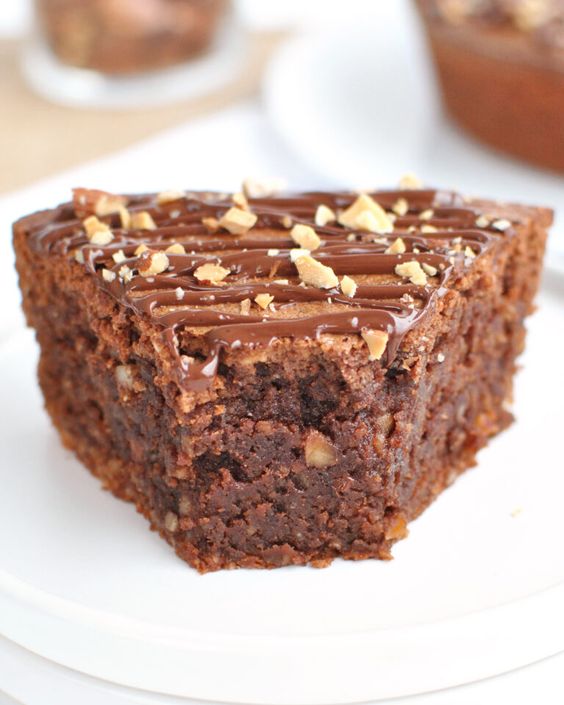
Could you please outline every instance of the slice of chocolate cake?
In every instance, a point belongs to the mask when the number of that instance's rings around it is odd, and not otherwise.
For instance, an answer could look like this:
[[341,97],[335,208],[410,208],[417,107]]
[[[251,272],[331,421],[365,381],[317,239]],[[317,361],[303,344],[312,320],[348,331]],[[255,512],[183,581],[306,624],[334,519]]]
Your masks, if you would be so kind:
[[291,564],[327,565],[333,558],[389,558],[391,543],[407,535],[406,525],[475,460],[476,452],[512,421],[508,410],[516,357],[524,346],[524,321],[537,289],[550,211],[465,198],[451,192],[424,189],[408,178],[399,190],[360,194],[338,193],[270,194],[251,182],[240,194],[164,192],[158,195],[115,196],[101,191],[76,189],[73,202],[20,219],[13,228],[24,310],[41,346],[39,377],[47,408],[65,444],[118,497],[132,501],[183,559],[202,572],[230,567],[273,567]]

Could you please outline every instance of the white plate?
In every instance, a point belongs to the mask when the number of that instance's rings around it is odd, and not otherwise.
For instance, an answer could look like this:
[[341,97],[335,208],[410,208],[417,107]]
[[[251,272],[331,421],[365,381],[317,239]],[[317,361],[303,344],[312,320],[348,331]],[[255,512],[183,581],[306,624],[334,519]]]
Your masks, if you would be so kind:
[[249,58],[248,36],[232,12],[223,22],[209,50],[200,56],[176,66],[132,76],[107,76],[98,72],[66,65],[59,61],[40,37],[36,35],[27,45],[23,55],[22,70],[30,86],[43,98],[67,107],[110,110],[147,108],[209,95],[225,87],[240,74]]
[[57,663],[121,685],[194,698],[244,703],[349,703],[423,692],[469,682],[500,673],[564,650],[564,554],[561,549],[564,521],[561,505],[564,481],[561,445],[561,404],[564,376],[559,353],[564,347],[562,279],[551,275],[539,300],[540,309],[530,322],[530,337],[516,391],[518,422],[481,453],[479,467],[466,474],[411,526],[411,536],[395,548],[395,561],[336,562],[326,570],[291,568],[273,571],[229,571],[201,576],[183,564],[132,508],[99,490],[98,484],[60,444],[42,407],[34,370],[37,354],[30,332],[19,332],[1,345],[0,443],[3,484],[0,496],[0,634]]
[[[210,701],[198,701],[124,687],[84,675],[48,661],[0,637],[0,685],[13,699],[4,702],[0,691],[0,705],[213,705]],[[426,694],[384,701],[379,700],[377,705],[478,705],[498,705],[509,702],[513,705],[530,705],[535,702],[544,705],[561,705],[564,700],[564,684],[562,680],[564,669],[564,652],[510,672],[470,684]]]
[[[428,184],[453,187],[464,193],[480,195],[491,194],[498,198],[551,206],[564,212],[564,177],[534,168],[491,151],[461,132],[442,115],[432,67],[412,0],[377,2],[373,0],[348,0],[348,11],[332,28],[323,23],[322,29],[291,40],[276,54],[266,73],[263,87],[265,107],[270,120],[292,150],[325,179],[330,178],[336,186],[354,185],[360,188],[391,185],[405,172],[414,172]],[[551,238],[550,247],[564,252],[564,236],[559,232]]]

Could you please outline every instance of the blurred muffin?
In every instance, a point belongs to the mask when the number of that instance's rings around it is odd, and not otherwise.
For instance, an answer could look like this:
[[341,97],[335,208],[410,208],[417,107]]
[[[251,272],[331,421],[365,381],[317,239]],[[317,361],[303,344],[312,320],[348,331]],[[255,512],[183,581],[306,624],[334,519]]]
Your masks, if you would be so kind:
[[564,131],[561,126],[564,113],[564,0],[417,0],[435,62],[447,111],[464,127],[489,145],[539,165],[560,171],[564,170]]
[[63,63],[77,67],[91,69],[107,74],[132,74],[159,69],[180,63],[205,51],[211,43],[216,29],[227,8],[228,0],[35,0],[39,21],[52,51]]

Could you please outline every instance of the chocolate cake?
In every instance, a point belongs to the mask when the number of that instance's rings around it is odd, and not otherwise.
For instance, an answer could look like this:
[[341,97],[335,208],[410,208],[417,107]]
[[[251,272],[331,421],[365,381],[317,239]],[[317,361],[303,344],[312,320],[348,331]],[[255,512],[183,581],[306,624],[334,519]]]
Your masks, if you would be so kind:
[[127,75],[160,69],[183,62],[204,52],[209,46],[228,6],[228,0],[35,0],[38,18],[50,48],[58,59],[65,64],[80,68],[95,70],[108,75]]
[[447,110],[458,123],[482,141],[498,149],[542,166],[560,171],[564,170],[564,138],[561,125],[564,112],[564,0],[417,0],[424,22]]
[[538,286],[547,227],[553,215],[548,210],[467,198],[450,191],[423,189],[410,177],[398,190],[363,193],[272,194],[263,184],[248,181],[242,193],[187,192],[118,196],[97,190],[75,189],[73,201],[20,219],[13,228],[24,311],[40,345],[39,379],[47,409],[64,443],[115,496],[131,501],[185,561],[202,572],[233,567],[273,567],[295,564],[327,565],[333,558],[389,558],[391,544],[407,535],[407,525],[475,461],[477,451],[512,421],[508,409],[516,358],[524,346],[524,324]]

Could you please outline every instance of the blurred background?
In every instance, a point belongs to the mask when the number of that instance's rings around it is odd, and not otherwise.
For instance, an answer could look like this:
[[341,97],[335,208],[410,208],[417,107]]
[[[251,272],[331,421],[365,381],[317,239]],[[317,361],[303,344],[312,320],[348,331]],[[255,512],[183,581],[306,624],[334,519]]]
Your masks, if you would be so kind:
[[[561,207],[564,202],[564,136],[560,137],[560,115],[564,107],[564,79],[553,83],[555,129],[549,126],[550,110],[530,116],[519,101],[526,101],[528,88],[521,73],[500,90],[509,65],[531,64],[528,45],[537,41],[540,14],[524,16],[538,25],[524,33],[521,14],[514,25],[498,9],[531,2],[496,0],[396,0],[387,3],[370,0],[287,0],[278,3],[261,0],[20,0],[0,5],[0,90],[3,100],[0,122],[1,153],[0,192],[23,196],[10,201],[8,211],[16,217],[20,201],[24,211],[65,199],[71,186],[81,185],[128,191],[180,187],[237,189],[242,177],[283,177],[291,187],[327,187],[370,188],[394,185],[404,172],[414,172],[427,184],[454,188],[473,194]],[[506,156],[523,150],[502,144],[514,124],[518,142],[534,132],[551,140],[542,154]],[[511,47],[527,36],[520,54],[499,56],[503,64],[479,65],[493,26],[496,47],[505,45],[509,28]],[[478,25],[470,11],[461,30],[461,6],[488,8]],[[442,56],[436,52],[437,29],[440,43],[469,49]],[[550,250],[564,250],[558,226]],[[476,93],[476,81],[486,86],[482,105]],[[546,170],[547,154],[556,154],[556,163]],[[441,107],[441,84],[451,116]],[[554,57],[541,48],[549,69]],[[517,125],[522,114],[534,124]],[[550,42],[562,43],[551,27]],[[554,129],[561,144],[552,150]],[[535,102],[551,101],[545,91]],[[507,108],[517,101],[513,117]]]

